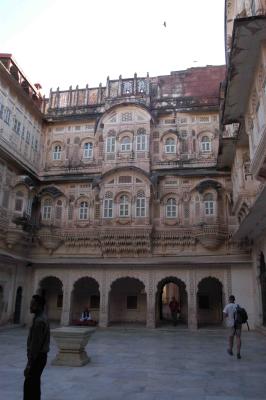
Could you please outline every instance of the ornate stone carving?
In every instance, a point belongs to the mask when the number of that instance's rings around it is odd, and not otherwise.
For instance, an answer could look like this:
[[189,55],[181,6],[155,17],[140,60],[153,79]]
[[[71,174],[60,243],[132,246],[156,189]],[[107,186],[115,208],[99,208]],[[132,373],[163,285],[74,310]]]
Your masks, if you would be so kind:
[[57,234],[55,230],[53,227],[47,226],[48,227],[43,227],[39,230],[38,235],[38,239],[41,245],[48,250],[51,255],[62,243],[62,239],[58,233]]

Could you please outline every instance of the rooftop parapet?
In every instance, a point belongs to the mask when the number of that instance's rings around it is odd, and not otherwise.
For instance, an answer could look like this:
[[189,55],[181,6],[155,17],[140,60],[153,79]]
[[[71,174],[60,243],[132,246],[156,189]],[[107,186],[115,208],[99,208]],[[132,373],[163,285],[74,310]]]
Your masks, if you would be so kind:
[[207,67],[190,68],[183,71],[175,71],[168,75],[153,77],[149,77],[148,73],[146,77],[138,77],[134,73],[134,77],[125,79],[120,76],[118,80],[111,80],[107,76],[106,86],[99,85],[99,87],[93,88],[86,87],[81,89],[77,86],[73,90],[72,86],[67,90],[50,90],[50,95],[46,105],[46,114],[51,115],[65,115],[75,113],[80,114],[89,112],[103,104],[106,109],[115,104],[123,102],[140,103],[160,109],[161,107],[179,108],[183,109],[204,106],[218,106],[219,98],[219,84],[224,78],[225,70],[225,66],[205,66]]
[[14,79],[21,88],[26,95],[32,100],[39,109],[41,109],[43,101],[43,98],[39,91],[42,85],[38,84],[34,85],[29,82],[25,75],[14,60],[12,54],[0,53],[0,62],[12,79]]

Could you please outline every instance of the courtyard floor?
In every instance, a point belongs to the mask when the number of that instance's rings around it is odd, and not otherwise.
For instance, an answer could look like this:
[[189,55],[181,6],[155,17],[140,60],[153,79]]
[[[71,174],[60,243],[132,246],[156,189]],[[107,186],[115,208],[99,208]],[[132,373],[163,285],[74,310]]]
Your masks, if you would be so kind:
[[[87,349],[92,361],[84,367],[61,367],[51,366],[51,360],[55,357],[56,347],[53,340],[47,366],[42,376],[42,400],[179,400],[241,400],[266,399],[265,371],[266,367],[266,337],[256,332],[243,332],[243,358],[239,360],[226,354],[226,330],[214,330],[202,329],[194,333],[182,328],[170,328],[151,330],[143,328],[129,329],[119,328],[97,329],[89,342]],[[4,400],[22,400],[23,372],[26,361],[26,346],[27,328],[0,330],[0,398]]]

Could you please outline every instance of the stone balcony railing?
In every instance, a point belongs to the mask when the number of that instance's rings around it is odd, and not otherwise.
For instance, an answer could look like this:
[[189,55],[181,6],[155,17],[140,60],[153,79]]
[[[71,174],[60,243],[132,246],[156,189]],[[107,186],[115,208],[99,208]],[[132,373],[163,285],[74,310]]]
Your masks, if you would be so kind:
[[151,225],[118,227],[112,226],[97,226],[83,227],[82,229],[68,228],[42,227],[36,234],[39,244],[47,250],[51,254],[62,246],[66,249],[68,254],[77,252],[92,257],[130,257],[151,256],[154,254],[170,255],[178,251],[191,248],[199,244],[206,249],[216,249],[229,240],[231,234],[225,225],[217,224],[207,224],[203,223],[189,227],[180,227],[168,229],[167,227],[162,227],[154,229]]

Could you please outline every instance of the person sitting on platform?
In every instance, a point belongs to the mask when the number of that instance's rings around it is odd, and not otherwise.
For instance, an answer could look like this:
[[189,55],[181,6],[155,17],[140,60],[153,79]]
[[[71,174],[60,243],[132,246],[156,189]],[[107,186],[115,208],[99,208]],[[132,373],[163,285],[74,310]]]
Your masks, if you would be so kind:
[[87,321],[91,321],[92,319],[91,314],[87,306],[82,313],[80,320],[82,322]]

